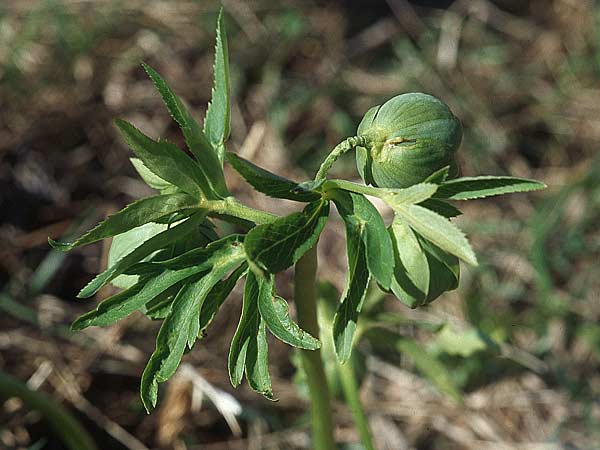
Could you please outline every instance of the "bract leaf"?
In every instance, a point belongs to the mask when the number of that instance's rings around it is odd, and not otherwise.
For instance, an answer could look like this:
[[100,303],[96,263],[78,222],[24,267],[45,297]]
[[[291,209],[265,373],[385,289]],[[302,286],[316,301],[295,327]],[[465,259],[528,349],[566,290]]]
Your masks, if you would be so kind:
[[375,280],[385,289],[389,289],[394,274],[394,254],[391,240],[381,216],[373,204],[362,195],[337,189],[332,196],[348,231],[349,227],[353,229],[352,233],[359,233],[364,244],[367,263],[369,271]]
[[391,285],[391,289],[395,296],[404,303],[411,308],[415,308],[425,302],[428,294],[430,281],[430,272],[427,257],[412,229],[402,221],[395,219],[389,229],[389,232],[393,242],[395,263],[394,278]]
[[342,302],[338,306],[333,323],[333,336],[337,356],[341,363],[347,361],[351,355],[353,340],[356,329],[359,314],[363,305],[370,276],[367,264],[365,245],[360,230],[350,222],[345,222],[348,259],[348,279]]
[[417,205],[403,205],[395,209],[396,215],[402,220],[412,227],[416,232],[442,249],[450,253],[455,255],[469,264],[476,266],[477,262],[476,257],[471,247],[464,234],[453,224],[447,219],[432,211]]

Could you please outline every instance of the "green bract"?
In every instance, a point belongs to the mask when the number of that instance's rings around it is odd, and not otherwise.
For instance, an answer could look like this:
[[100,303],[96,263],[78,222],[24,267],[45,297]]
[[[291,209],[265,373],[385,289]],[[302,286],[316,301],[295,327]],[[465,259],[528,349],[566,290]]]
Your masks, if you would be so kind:
[[459,121],[444,103],[431,95],[420,93],[409,93],[399,95],[378,106],[371,108],[365,115],[358,128],[358,136],[365,139],[367,147],[357,146],[357,166],[362,178],[366,183],[381,187],[397,188],[406,187],[421,182],[434,172],[449,165],[456,171],[454,155],[462,139],[462,128]]

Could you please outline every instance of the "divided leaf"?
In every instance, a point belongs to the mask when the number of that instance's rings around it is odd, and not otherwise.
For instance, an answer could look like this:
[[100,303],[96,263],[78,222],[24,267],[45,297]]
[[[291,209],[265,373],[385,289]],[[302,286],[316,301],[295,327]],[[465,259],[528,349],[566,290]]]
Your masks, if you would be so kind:
[[208,107],[204,124],[204,131],[209,140],[217,151],[218,157],[222,165],[224,159],[225,149],[224,144],[228,139],[230,131],[230,88],[229,67],[227,38],[224,23],[223,10],[221,9],[217,23],[214,70],[214,84],[212,90],[212,97]]
[[142,374],[140,388],[140,395],[145,408],[148,413],[156,406],[158,392],[158,384],[167,380],[176,370],[180,362],[186,347],[190,320],[199,306],[197,292],[202,286],[202,279],[194,283],[183,286],[173,301],[171,310],[161,326],[157,337],[156,348],[149,360]]
[[367,262],[365,247],[361,231],[346,221],[346,235],[348,259],[348,279],[342,302],[338,305],[333,324],[333,335],[336,353],[340,362],[343,363],[349,359],[351,355],[353,340],[357,325],[358,317],[363,305],[370,277]]
[[[143,273],[153,277],[147,281],[141,280],[130,288],[103,301],[93,310],[79,317],[72,325],[72,330],[79,330],[91,326],[105,326],[113,323],[125,317],[148,303],[169,288],[179,282],[202,272],[209,271],[213,266],[226,267],[230,270],[243,261],[244,255],[243,249],[238,240],[224,239],[208,245],[195,259],[190,260],[188,265],[172,269],[160,262],[139,263],[132,267],[144,268],[135,274]],[[181,256],[168,261],[176,260],[197,250],[193,250]]]
[[227,191],[223,174],[222,165],[222,161],[220,161],[216,151],[208,140],[197,121],[195,120],[179,98],[171,89],[162,77],[152,68],[146,64],[142,63],[144,69],[152,80],[161,96],[171,115],[180,127],[183,133],[187,146],[195,157],[204,177],[209,183],[212,190],[221,196],[227,196]]
[[465,200],[482,198],[490,196],[521,192],[533,191],[545,188],[545,184],[534,180],[505,176],[481,176],[479,177],[465,177],[453,180],[447,181],[441,184],[434,196],[438,198],[453,200]]
[[130,204],[120,211],[115,214],[110,216],[72,243],[63,243],[48,239],[49,243],[52,247],[62,251],[68,251],[77,246],[88,244],[110,237],[120,234],[145,224],[159,219],[164,216],[181,210],[193,208],[197,205],[197,201],[188,195],[183,193],[176,194],[167,194],[150,197],[139,200]]
[[391,240],[381,216],[373,204],[362,195],[345,191],[337,190],[334,194],[333,199],[347,228],[352,228],[352,234],[359,234],[364,244],[368,268],[374,279],[385,289],[389,289],[394,274],[394,256]]
[[237,172],[251,185],[258,191],[272,197],[293,200],[301,202],[309,202],[317,200],[321,197],[320,193],[306,189],[300,184],[274,174],[253,164],[249,161],[233,153],[227,152],[226,155],[228,161]]
[[149,412],[156,404],[159,384],[170,378],[178,367],[186,347],[191,348],[198,336],[200,331],[199,315],[205,300],[222,278],[237,265],[243,261],[243,255],[239,246],[225,246],[215,251],[206,261],[210,268],[209,272],[198,280],[184,286],[177,295],[169,313],[162,325],[157,338],[156,349],[152,355],[143,373],[141,383],[141,397],[145,407]]
[[117,262],[102,273],[97,276],[86,286],[82,289],[78,295],[79,298],[86,298],[92,296],[101,288],[117,276],[123,273],[130,267],[144,258],[184,237],[195,229],[206,215],[206,212],[199,212],[183,222],[152,237],[144,242],[132,251],[121,258]]
[[262,274],[266,271],[272,273],[283,271],[292,265],[307,251],[315,245],[327,220],[329,211],[329,203],[325,201],[317,201],[307,205],[303,211],[294,213],[276,220],[270,223],[254,227],[246,236],[244,244],[249,264],[252,269]]
[[293,321],[289,315],[288,303],[282,298],[274,294],[274,285],[272,274],[269,278],[258,278],[259,287],[258,304],[260,314],[272,334],[282,341],[295,347],[304,349],[313,350],[320,348],[321,343],[307,332],[303,330]]
[[447,219],[436,213],[418,205],[403,205],[395,209],[396,214],[409,225],[418,233],[442,249],[458,257],[468,263],[475,266],[477,265],[476,257],[471,247],[464,234],[453,224]]
[[269,399],[273,399],[270,376],[268,370],[268,350],[266,338],[266,329],[264,320],[260,316],[258,305],[258,300],[260,293],[259,279],[253,272],[249,271],[247,275],[243,299],[242,312],[239,323],[231,343],[228,361],[228,366],[231,383],[235,387],[239,386],[245,373],[251,387]]
[[215,192],[205,174],[197,163],[183,151],[173,144],[167,141],[155,141],[124,120],[118,119],[115,122],[122,134],[126,143],[150,171],[166,181],[178,187],[195,198],[215,198]]

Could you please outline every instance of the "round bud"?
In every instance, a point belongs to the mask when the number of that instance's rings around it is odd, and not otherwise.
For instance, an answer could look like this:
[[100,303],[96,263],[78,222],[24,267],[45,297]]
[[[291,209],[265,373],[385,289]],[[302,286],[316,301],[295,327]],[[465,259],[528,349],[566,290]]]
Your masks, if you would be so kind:
[[372,108],[367,112],[359,125],[357,134],[366,140],[366,147],[358,147],[356,152],[358,170],[365,183],[380,187],[395,188],[403,188],[421,182],[434,172],[448,165],[451,165],[451,175],[456,175],[457,170],[454,155],[462,140],[462,128],[460,122],[443,102],[433,96],[422,93],[405,93],[397,96],[378,106]]

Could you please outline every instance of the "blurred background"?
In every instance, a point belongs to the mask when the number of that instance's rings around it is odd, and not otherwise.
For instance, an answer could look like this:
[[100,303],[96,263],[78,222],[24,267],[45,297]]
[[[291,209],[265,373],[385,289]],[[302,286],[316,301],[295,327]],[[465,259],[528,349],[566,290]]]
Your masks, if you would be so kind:
[[[465,137],[459,155],[462,175],[505,174],[540,179],[550,186],[544,191],[467,203],[457,222],[468,234],[481,262],[478,268],[464,267],[460,287],[421,311],[410,311],[392,298],[384,300],[385,311],[395,313],[394,327],[437,362],[438,378],[408,355],[363,345],[362,396],[379,449],[591,450],[600,448],[600,161],[600,6],[593,0],[318,1],[314,0],[224,0],[232,76],[232,137],[228,148],[275,172],[300,180],[312,175],[331,147],[354,132],[365,110],[401,92],[422,91],[441,97],[464,123]],[[70,334],[69,322],[114,291],[106,288],[92,300],[76,300],[75,295],[106,263],[108,243],[95,244],[64,255],[48,248],[46,237],[73,236],[135,199],[150,194],[128,161],[130,154],[113,125],[114,117],[126,118],[147,133],[183,145],[183,140],[139,64],[144,60],[159,71],[201,120],[210,96],[215,24],[220,3],[211,1],[3,0],[0,4],[0,449],[66,449],[53,421],[60,405],[71,413],[101,449],[310,449],[306,401],[290,358],[290,348],[274,340],[270,343],[270,363],[277,403],[270,403],[244,386],[232,390],[227,376],[226,355],[240,313],[239,291],[227,301],[206,338],[187,355],[177,375],[163,387],[158,411],[147,416],[138,397],[139,376],[153,348],[158,325],[136,314],[112,327]],[[342,226],[335,214],[319,248],[321,278],[342,291],[346,261]],[[254,194],[236,174],[227,171],[229,187],[246,203],[282,214],[299,207]],[[361,449],[347,407],[338,399],[336,435],[342,449]],[[352,155],[334,167],[336,177],[358,179]],[[30,408],[49,399],[45,414]],[[13,397],[27,384],[28,399]],[[289,299],[289,277],[279,281]],[[447,392],[461,391],[462,401]]]

